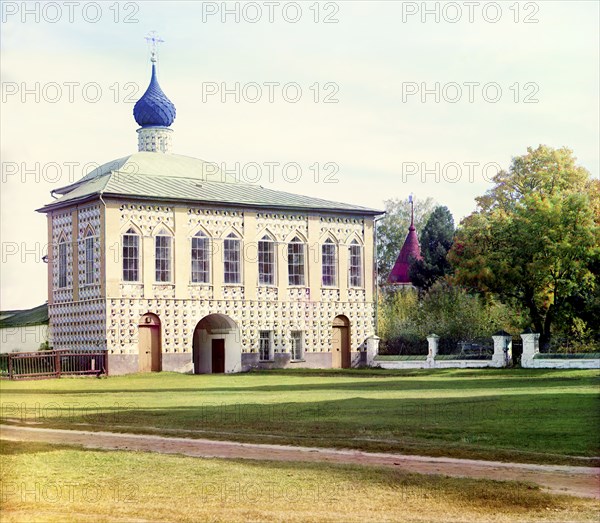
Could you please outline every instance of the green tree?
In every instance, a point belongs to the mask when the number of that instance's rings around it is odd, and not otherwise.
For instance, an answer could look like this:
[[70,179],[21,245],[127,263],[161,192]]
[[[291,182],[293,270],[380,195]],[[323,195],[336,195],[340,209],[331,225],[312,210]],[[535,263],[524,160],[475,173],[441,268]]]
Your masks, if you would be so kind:
[[414,285],[424,290],[428,289],[440,278],[451,272],[451,266],[446,256],[452,245],[455,231],[454,219],[448,208],[444,206],[437,206],[430,215],[420,237],[420,241],[422,260],[417,260],[411,265],[410,278]]
[[458,342],[481,337],[487,338],[500,329],[513,332],[521,326],[522,318],[511,308],[492,298],[485,299],[478,294],[470,294],[463,288],[454,284],[446,278],[441,278],[433,284],[429,290],[420,294],[412,287],[389,288],[379,296],[378,320],[378,334],[382,339],[381,352],[389,354],[425,354],[427,350],[426,336],[434,333],[449,341]]
[[[377,263],[379,283],[385,283],[404,243],[410,223],[411,215],[411,205],[407,200],[391,199],[384,202],[386,214],[377,224]],[[424,200],[414,199],[414,223],[418,234],[427,221],[434,207],[434,200],[428,197]]]
[[519,315],[514,313],[511,309],[493,298],[485,299],[481,295],[471,294],[465,289],[453,283],[446,278],[442,278],[434,283],[430,289],[423,295],[419,308],[414,313],[419,319],[419,330],[422,337],[434,333],[444,338],[450,338],[463,341],[476,338],[488,338],[495,332],[499,330],[514,331],[520,320]]
[[[600,304],[600,256],[597,256],[590,265],[590,270],[594,276],[594,285],[582,288],[565,300],[565,305],[558,318],[562,328],[560,334],[568,338],[572,345],[579,345],[577,351],[588,350],[594,352],[600,352]],[[595,216],[600,216],[600,180],[595,179],[590,184],[592,211]]]
[[409,336],[418,337],[417,331],[418,327],[415,321],[416,316],[415,313],[419,307],[419,299],[417,291],[413,288],[409,287],[402,287],[398,288],[393,288],[380,293],[379,297],[378,316],[378,334],[385,342],[400,336]]
[[586,170],[576,165],[576,160],[569,148],[555,149],[540,145],[536,150],[529,148],[526,155],[514,158],[508,172],[501,171],[494,179],[494,187],[478,200],[478,210],[461,222],[449,259],[455,268],[456,281],[483,293],[497,295],[505,302],[520,306],[527,312],[535,331],[540,333],[543,347],[549,342],[556,321],[573,321],[573,310],[569,305],[574,299],[593,293],[597,278],[593,268],[600,254],[600,218],[597,187]]

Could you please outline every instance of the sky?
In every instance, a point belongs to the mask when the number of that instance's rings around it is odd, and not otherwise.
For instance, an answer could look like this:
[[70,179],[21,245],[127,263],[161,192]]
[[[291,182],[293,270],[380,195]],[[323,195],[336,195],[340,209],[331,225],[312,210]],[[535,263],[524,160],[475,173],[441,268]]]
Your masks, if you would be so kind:
[[382,209],[387,198],[431,198],[450,209],[457,223],[475,209],[474,198],[490,188],[492,176],[532,145],[567,146],[595,178],[599,176],[599,3],[594,1],[453,2],[349,1],[329,2],[161,2],[1,2],[0,64],[2,103],[0,119],[2,271],[0,275],[0,310],[34,307],[47,300],[46,265],[40,260],[47,250],[46,216],[34,211],[52,200],[49,191],[72,183],[96,166],[137,151],[137,135],[132,106],[147,88],[150,75],[150,50],[144,37],[155,30],[163,41],[158,48],[158,71],[161,87],[177,108],[172,152],[211,161],[243,180],[276,189]]

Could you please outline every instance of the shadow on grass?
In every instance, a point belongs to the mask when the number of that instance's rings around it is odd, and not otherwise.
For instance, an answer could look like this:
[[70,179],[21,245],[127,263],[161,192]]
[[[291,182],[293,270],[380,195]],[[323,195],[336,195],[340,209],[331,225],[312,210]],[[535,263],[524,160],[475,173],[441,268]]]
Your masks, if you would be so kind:
[[[0,456],[30,455],[44,453],[56,452],[68,447],[61,445],[60,446],[44,443],[32,442],[12,441],[0,439]],[[11,472],[3,468],[3,475],[7,474]],[[74,447],[70,447],[71,451]]]
[[560,462],[568,456],[600,456],[600,406],[597,394],[569,393],[563,394],[519,394],[507,396],[480,396],[469,398],[376,399],[357,397],[328,401],[267,403],[253,402],[246,394],[240,403],[206,402],[191,406],[156,406],[149,400],[147,405],[132,404],[80,406],[50,404],[43,410],[33,408],[29,411],[16,403],[12,411],[6,403],[3,408],[3,420],[13,423],[72,429],[112,431],[230,440],[257,443],[273,443],[325,447],[339,447],[375,451],[511,461]]
[[[71,379],[59,384],[55,381],[51,382],[39,382],[37,387],[26,387],[24,382],[10,382],[15,387],[4,387],[1,394],[6,398],[12,394],[67,395],[94,395],[162,393],[193,394],[205,392],[272,392],[345,390],[358,392],[378,390],[387,391],[444,390],[477,390],[524,388],[546,388],[572,386],[577,382],[582,386],[597,386],[600,379],[592,375],[575,376],[553,375],[544,375],[534,376],[503,372],[507,375],[499,375],[495,372],[481,375],[482,369],[478,373],[458,374],[448,375],[445,380],[443,375],[434,375],[435,379],[426,379],[423,373],[399,376],[395,374],[383,376],[385,381],[374,379],[372,374],[362,375],[356,381],[340,380],[330,380],[322,382],[281,383],[284,378],[317,377],[330,378],[355,378],[358,374],[348,374],[348,370],[337,374],[333,371],[314,373],[306,373],[302,371],[264,371],[255,373],[228,375],[180,375],[172,373],[165,373],[112,378],[95,382],[87,387],[73,389],[68,387],[74,384]],[[248,385],[248,381],[276,378],[279,383]],[[121,380],[128,380],[128,388],[113,388]],[[153,384],[153,388],[139,388],[149,383]],[[175,386],[170,382],[174,379],[179,383]],[[235,382],[243,378],[244,384]],[[214,386],[214,382],[218,382],[223,386]],[[78,379],[76,385],[85,383]]]

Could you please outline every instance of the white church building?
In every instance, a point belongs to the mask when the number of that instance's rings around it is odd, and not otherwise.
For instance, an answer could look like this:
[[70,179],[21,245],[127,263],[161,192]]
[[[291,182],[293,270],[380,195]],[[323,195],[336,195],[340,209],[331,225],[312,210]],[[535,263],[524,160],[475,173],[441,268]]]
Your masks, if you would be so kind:
[[48,269],[49,339],[53,349],[107,349],[110,374],[157,371],[197,373],[239,372],[257,368],[321,368],[350,367],[370,364],[378,341],[374,334],[374,219],[382,211],[272,190],[225,177],[206,161],[171,153],[175,108],[158,85],[154,52],[149,87],[134,107],[134,116],[138,126],[138,152],[102,165],[77,182],[52,192],[56,199],[38,211],[47,214],[50,251]]

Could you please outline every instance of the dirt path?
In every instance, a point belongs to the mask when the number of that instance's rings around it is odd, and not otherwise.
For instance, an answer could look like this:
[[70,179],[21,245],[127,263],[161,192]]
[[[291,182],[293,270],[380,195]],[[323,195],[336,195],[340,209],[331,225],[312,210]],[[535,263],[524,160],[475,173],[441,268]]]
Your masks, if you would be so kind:
[[5,425],[0,425],[0,437],[5,440],[79,445],[90,448],[157,452],[207,458],[227,458],[261,460],[314,462],[396,467],[406,472],[424,474],[437,474],[458,477],[481,478],[530,482],[538,485],[548,492],[600,499],[600,468],[553,465],[544,465],[509,463],[448,458],[365,452],[359,451],[263,444],[252,444],[224,441],[103,432],[36,428]]

